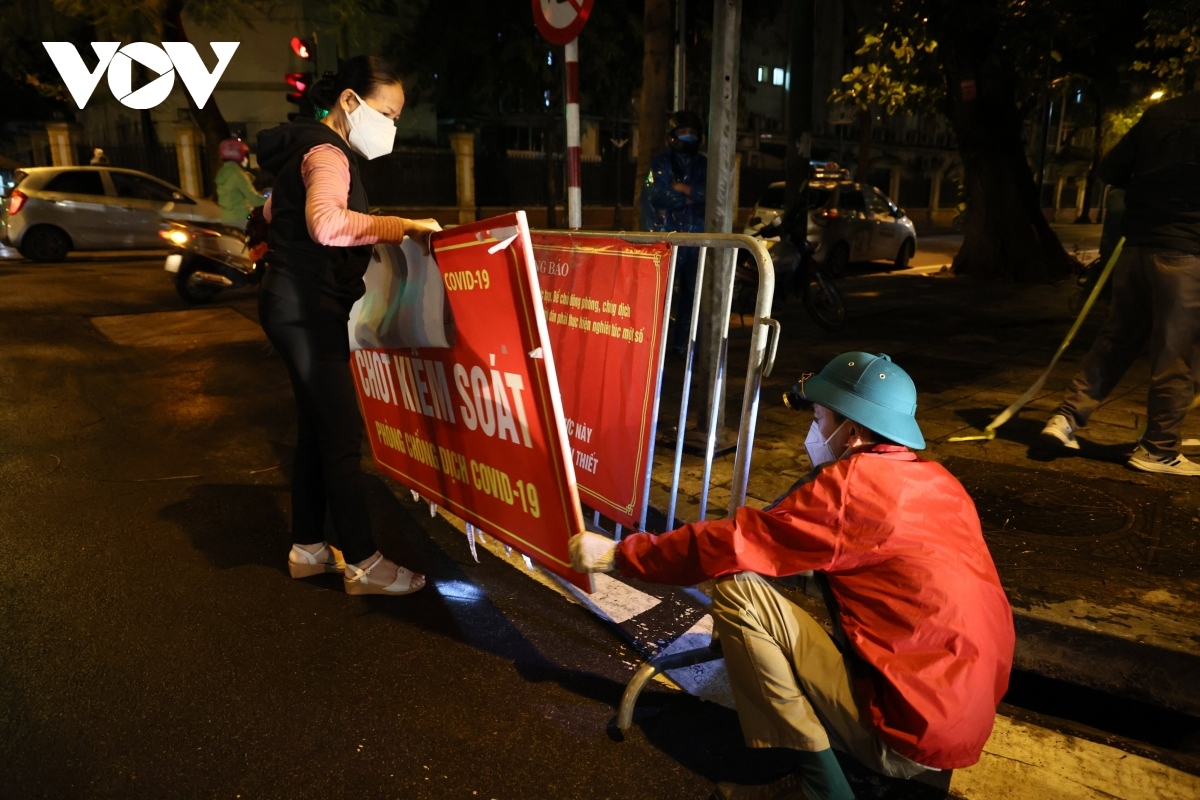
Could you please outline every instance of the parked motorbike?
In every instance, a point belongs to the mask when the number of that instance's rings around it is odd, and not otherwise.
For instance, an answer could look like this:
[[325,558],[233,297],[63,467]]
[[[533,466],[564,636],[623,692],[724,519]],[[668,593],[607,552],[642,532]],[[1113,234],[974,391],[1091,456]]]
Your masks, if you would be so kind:
[[[814,245],[804,238],[798,247],[784,225],[782,214],[751,235],[762,240],[771,256],[774,269],[776,290],[773,301],[773,309],[785,300],[789,294],[799,294],[806,309],[817,324],[826,330],[835,331],[841,328],[847,318],[844,299],[831,277],[813,258]],[[754,259],[747,251],[739,251],[735,274],[733,305],[738,314],[754,313],[759,282],[758,269]]]
[[203,304],[212,301],[221,291],[259,284],[263,269],[260,261],[267,251],[266,224],[260,209],[254,209],[245,230],[226,225],[173,221],[164,225],[159,234],[172,248],[164,263],[164,270],[172,274],[175,287],[181,298],[189,304]]

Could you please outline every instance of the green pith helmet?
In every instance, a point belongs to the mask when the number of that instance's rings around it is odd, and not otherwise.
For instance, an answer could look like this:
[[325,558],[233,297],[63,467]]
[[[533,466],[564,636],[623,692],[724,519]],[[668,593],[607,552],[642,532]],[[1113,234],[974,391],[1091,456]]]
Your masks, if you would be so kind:
[[926,443],[915,419],[917,392],[911,377],[886,355],[853,351],[836,356],[818,374],[801,380],[801,394],[804,400],[823,406],[893,442],[915,449],[925,449]]

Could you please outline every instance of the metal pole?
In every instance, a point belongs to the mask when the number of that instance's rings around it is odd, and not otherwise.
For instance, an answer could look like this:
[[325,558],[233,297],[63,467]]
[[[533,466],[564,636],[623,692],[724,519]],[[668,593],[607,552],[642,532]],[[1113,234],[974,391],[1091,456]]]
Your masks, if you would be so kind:
[[677,0],[676,9],[676,40],[675,49],[673,110],[677,111],[686,108],[686,0]]
[[582,226],[581,172],[580,157],[579,77],[578,70],[578,38],[565,45],[565,60],[567,83],[566,122],[567,132],[567,175],[568,227],[572,230],[579,230]]
[[[714,4],[708,157],[709,161],[707,190],[706,231],[714,233],[731,233],[736,212],[735,174],[741,21],[742,0],[715,0]],[[717,377],[721,367],[722,341],[729,322],[728,313],[736,250],[722,249],[715,254],[713,269],[706,275],[700,341],[700,369],[709,389],[708,401],[701,408],[700,427],[709,428],[711,410],[715,408],[718,431],[724,424],[724,400]]]

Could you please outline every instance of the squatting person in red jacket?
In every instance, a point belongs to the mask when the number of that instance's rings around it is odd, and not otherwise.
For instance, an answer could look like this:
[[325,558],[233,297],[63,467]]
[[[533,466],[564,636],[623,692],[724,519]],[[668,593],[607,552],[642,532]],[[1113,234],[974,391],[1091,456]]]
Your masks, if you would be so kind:
[[[984,540],[975,506],[961,484],[940,464],[918,458],[912,451],[926,446],[915,415],[917,395],[912,379],[886,356],[851,351],[835,358],[817,375],[800,381],[799,396],[814,405],[815,420],[805,443],[815,471],[766,510],[742,506],[731,519],[693,523],[659,536],[640,532],[617,544],[599,534],[583,533],[571,539],[572,562],[579,571],[618,571],[644,581],[684,585],[715,579],[713,613],[747,746],[787,748],[795,752],[795,773],[769,786],[718,785],[717,796],[724,799],[814,800],[852,798],[852,792],[830,748],[835,746],[881,774],[907,779],[925,771],[959,768],[975,764],[992,729],[997,706],[1007,688],[1014,646],[1013,616]],[[765,580],[810,570],[824,575],[846,646],[844,653],[817,622]]]

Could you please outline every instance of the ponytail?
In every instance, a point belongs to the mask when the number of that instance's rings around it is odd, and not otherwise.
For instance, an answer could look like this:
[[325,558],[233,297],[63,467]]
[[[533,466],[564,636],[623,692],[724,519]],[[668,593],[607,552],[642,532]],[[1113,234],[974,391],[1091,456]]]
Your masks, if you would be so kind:
[[308,96],[316,107],[326,110],[332,110],[341,95],[346,89],[350,89],[364,100],[382,86],[401,84],[402,82],[394,67],[384,59],[373,56],[359,55],[344,61],[336,73],[326,72],[311,86]]

